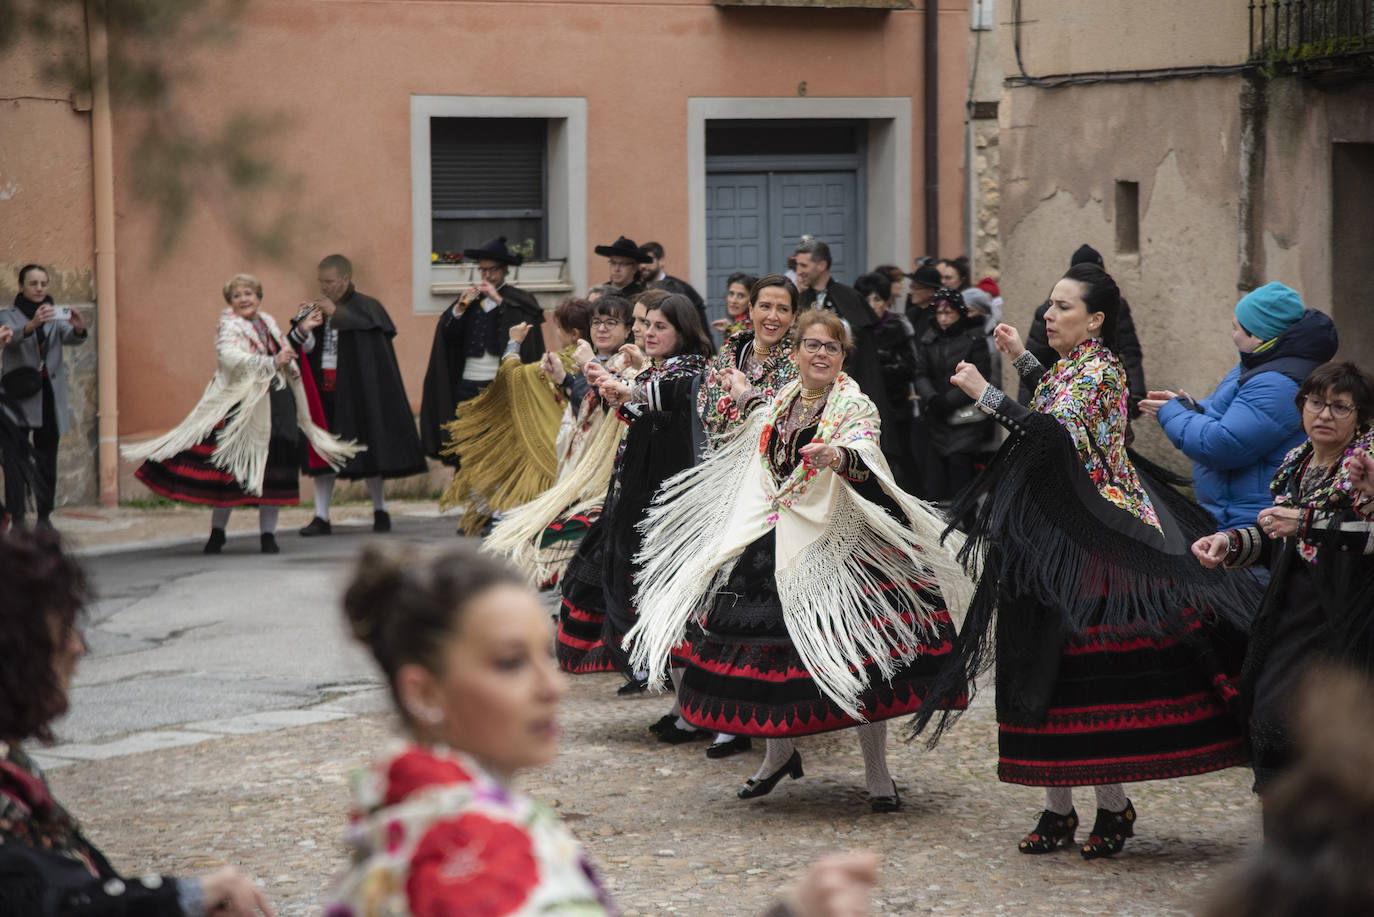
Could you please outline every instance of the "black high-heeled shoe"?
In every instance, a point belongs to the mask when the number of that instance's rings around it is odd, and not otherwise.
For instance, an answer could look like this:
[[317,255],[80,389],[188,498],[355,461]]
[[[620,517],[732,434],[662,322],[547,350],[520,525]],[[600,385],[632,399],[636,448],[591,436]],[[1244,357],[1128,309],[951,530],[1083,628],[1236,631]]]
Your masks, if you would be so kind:
[[1120,812],[1113,812],[1099,807],[1089,840],[1081,847],[1081,855],[1086,860],[1109,857],[1123,850],[1125,838],[1132,837],[1136,814],[1132,804],[1128,798],[1126,808]]
[[894,780],[892,784],[892,795],[870,796],[870,803],[872,811],[876,813],[890,813],[898,811],[901,805],[901,797]]
[[763,778],[749,778],[737,793],[739,799],[750,799],[768,795],[785,774],[795,780],[804,776],[801,757],[798,751],[794,751],[788,760],[777,770],[772,774]]
[[1080,822],[1075,810],[1071,808],[1068,814],[1059,814],[1043,809],[1034,830],[1022,839],[1017,847],[1021,852],[1027,854],[1042,854],[1052,852],[1062,846],[1072,845],[1074,841],[1074,834]]
[[210,536],[203,548],[203,554],[220,554],[227,541],[225,529],[219,528],[212,528]]

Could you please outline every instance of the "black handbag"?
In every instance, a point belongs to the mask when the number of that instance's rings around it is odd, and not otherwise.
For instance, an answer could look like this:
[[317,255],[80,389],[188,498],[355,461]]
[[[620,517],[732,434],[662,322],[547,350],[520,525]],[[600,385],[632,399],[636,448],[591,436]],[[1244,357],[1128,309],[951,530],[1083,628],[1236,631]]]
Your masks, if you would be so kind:
[[30,366],[22,366],[3,374],[0,378],[0,386],[9,397],[20,400],[29,398],[38,393],[42,387],[42,375],[38,369]]

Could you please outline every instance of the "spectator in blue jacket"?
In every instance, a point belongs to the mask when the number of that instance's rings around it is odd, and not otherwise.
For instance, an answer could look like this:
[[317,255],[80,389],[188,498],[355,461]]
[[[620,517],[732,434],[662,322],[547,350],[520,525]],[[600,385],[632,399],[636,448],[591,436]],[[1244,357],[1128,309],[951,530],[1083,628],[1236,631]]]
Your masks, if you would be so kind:
[[1209,396],[1195,403],[1186,393],[1152,390],[1141,404],[1142,413],[1154,414],[1170,441],[1193,461],[1194,494],[1223,530],[1254,523],[1259,511],[1272,505],[1269,485],[1286,453],[1305,439],[1295,399],[1300,383],[1314,368],[1334,358],[1338,344],[1336,328],[1327,314],[1305,308],[1296,290],[1272,281],[1245,295],[1235,307],[1232,336],[1241,358]]

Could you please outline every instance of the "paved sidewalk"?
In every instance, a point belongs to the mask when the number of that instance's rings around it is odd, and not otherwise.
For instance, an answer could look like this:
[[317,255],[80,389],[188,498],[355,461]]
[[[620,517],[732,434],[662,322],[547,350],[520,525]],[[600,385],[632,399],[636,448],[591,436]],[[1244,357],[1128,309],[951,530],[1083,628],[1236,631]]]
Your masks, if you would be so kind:
[[[862,763],[852,731],[800,741],[807,777],[782,783],[769,797],[742,804],[733,793],[760,761],[761,749],[728,760],[706,760],[700,743],[671,747],[655,743],[645,728],[669,705],[661,696],[615,699],[616,676],[574,677],[564,719],[564,753],[554,765],[524,778],[523,788],[554,806],[586,845],[625,915],[748,915],[758,913],[778,889],[824,851],[858,847],[881,851],[885,860],[874,913],[885,915],[1190,915],[1219,875],[1259,842],[1258,814],[1245,769],[1128,788],[1140,814],[1137,835],[1118,858],[1087,863],[1073,850],[1035,858],[1017,853],[1014,843],[1033,825],[1041,800],[1036,791],[999,784],[995,778],[995,724],[985,695],[933,753],[890,736],[892,767],[903,796],[902,812],[873,815],[862,794]],[[394,723],[388,712],[251,735],[226,735],[185,747],[73,764],[50,774],[56,791],[122,870],[197,873],[231,860],[264,879],[284,915],[317,914],[322,891],[344,861],[340,838],[348,803],[346,774],[383,748]],[[1092,795],[1084,792],[1076,802],[1090,822]]]

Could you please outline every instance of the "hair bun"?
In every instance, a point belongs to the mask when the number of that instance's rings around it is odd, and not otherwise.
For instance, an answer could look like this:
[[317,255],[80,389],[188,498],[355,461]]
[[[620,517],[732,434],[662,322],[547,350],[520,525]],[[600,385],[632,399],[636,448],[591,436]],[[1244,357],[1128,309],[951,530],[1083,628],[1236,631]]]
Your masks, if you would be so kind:
[[367,546],[361,553],[353,579],[343,597],[344,610],[353,636],[362,643],[373,646],[386,611],[401,588],[406,571],[403,555],[399,551],[375,546]]

